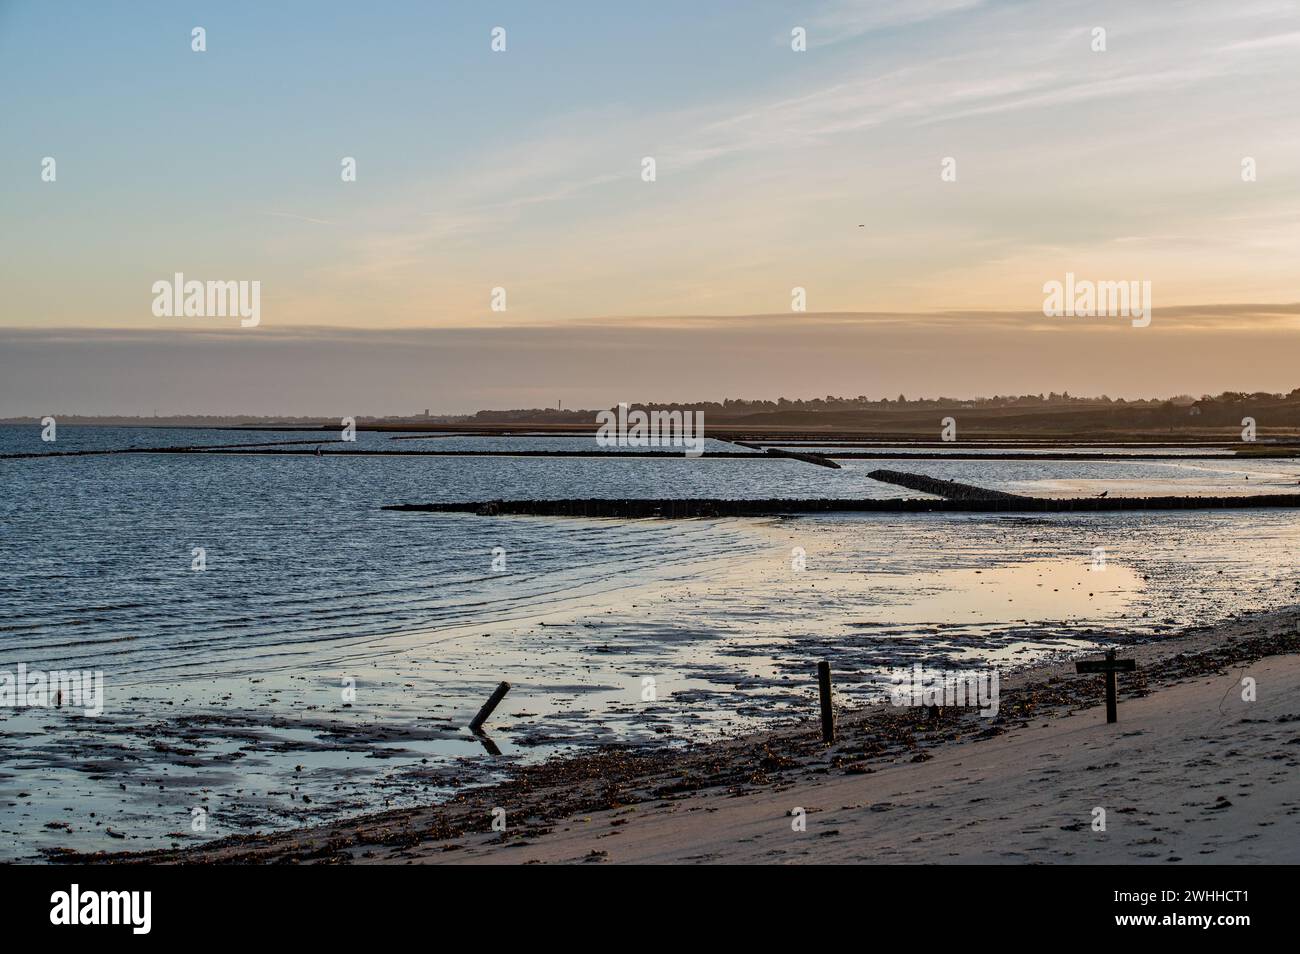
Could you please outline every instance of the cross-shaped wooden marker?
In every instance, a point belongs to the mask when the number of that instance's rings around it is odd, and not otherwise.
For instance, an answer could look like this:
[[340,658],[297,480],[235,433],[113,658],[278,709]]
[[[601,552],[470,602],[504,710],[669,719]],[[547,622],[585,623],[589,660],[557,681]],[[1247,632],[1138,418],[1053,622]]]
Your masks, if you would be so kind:
[[1107,723],[1117,723],[1117,696],[1116,673],[1120,671],[1134,671],[1137,663],[1132,659],[1115,659],[1115,649],[1107,649],[1104,660],[1080,661],[1076,662],[1076,672],[1081,673],[1105,673]]

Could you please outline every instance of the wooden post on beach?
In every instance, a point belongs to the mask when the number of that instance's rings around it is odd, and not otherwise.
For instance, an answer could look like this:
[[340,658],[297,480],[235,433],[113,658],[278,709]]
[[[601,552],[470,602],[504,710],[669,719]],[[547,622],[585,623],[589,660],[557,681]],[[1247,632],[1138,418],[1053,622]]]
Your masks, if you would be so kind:
[[1113,724],[1117,722],[1117,681],[1115,665],[1115,652],[1112,648],[1106,651],[1106,667],[1105,676],[1107,724]]
[[820,701],[822,734],[823,742],[827,744],[833,743],[835,735],[830,666],[829,661],[823,660],[818,662],[818,674]]
[[1117,723],[1117,693],[1116,672],[1121,671],[1134,671],[1137,663],[1132,659],[1116,660],[1114,649],[1107,649],[1104,661],[1080,661],[1076,663],[1076,671],[1080,673],[1102,672],[1105,677],[1107,723]]
[[502,681],[468,726],[472,732],[479,733],[483,725],[511,688],[510,682]]

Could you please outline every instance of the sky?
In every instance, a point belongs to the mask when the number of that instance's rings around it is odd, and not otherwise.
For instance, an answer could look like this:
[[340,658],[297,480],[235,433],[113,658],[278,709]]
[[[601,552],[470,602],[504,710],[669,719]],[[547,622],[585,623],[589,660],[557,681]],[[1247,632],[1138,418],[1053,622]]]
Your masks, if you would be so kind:
[[[1131,397],[1300,387],[1288,354],[1300,324],[1300,5],[1272,0],[1144,3],[925,0],[862,2],[453,3],[27,2],[0,3],[0,414],[95,413],[385,414],[546,405],[601,407],[622,400],[987,394],[1054,391]],[[1138,328],[1119,318],[1044,318],[1044,285],[1069,273],[1096,281],[1150,281],[1154,321]],[[181,272],[187,279],[260,282],[260,320],[155,316],[153,284]],[[342,181],[343,158],[356,159],[356,181]],[[806,311],[792,311],[793,288],[804,289]],[[206,50],[191,49],[194,27],[205,30]],[[493,28],[505,29],[505,50],[492,50]],[[806,50],[791,49],[794,29],[806,32]]]

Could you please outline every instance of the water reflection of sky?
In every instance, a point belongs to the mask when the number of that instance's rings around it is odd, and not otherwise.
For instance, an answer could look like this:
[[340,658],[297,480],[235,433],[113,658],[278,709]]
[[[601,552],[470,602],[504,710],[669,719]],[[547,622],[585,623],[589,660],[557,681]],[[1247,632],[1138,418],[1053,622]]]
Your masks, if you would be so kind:
[[[538,759],[614,740],[700,739],[809,714],[814,660],[832,658],[844,705],[869,702],[885,669],[910,662],[1015,664],[1118,637],[1156,636],[1243,610],[1292,603],[1300,517],[1280,510],[1023,516],[966,514],[826,514],[787,519],[704,521],[559,520],[387,513],[378,503],[516,496],[829,496],[861,493],[876,462],[849,463],[839,473],[790,461],[652,461],[506,458],[342,459],[131,456],[2,462],[9,494],[0,499],[0,585],[9,611],[0,639],[3,665],[49,657],[105,670],[109,709],[102,722],[46,710],[0,711],[0,856],[27,855],[35,846],[150,847],[189,839],[188,814],[196,803],[212,807],[208,836],[290,825],[432,798],[500,770],[463,726],[501,678],[515,685],[488,727],[506,759]],[[1019,492],[1061,492],[1131,484],[1159,494],[1283,482],[1294,465],[1285,461],[905,461],[898,468]],[[210,570],[190,572],[190,546],[209,545]],[[496,577],[487,566],[498,544],[508,552],[507,572]],[[356,701],[343,702],[343,679],[356,680]],[[796,546],[807,569],[792,569]]]

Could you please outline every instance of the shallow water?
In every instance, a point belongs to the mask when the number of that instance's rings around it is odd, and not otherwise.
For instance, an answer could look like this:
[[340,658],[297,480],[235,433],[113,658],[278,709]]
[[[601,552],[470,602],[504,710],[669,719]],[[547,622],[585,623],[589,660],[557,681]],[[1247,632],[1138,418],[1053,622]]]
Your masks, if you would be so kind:
[[[832,471],[792,461],[485,458],[352,458],[132,455],[0,462],[0,599],[0,667],[102,669],[106,684],[106,713],[93,718],[65,709],[0,709],[0,857],[29,857],[41,847],[140,848],[305,822],[425,799],[495,776],[510,759],[536,759],[613,740],[699,739],[811,713],[811,665],[823,653],[833,657],[843,705],[868,702],[880,670],[917,659],[1009,664],[1113,639],[1155,635],[1242,611],[1291,603],[1299,517],[1280,510],[1073,515],[831,514],[788,519],[703,521],[562,520],[392,513],[378,507],[395,502],[557,496],[912,496],[866,477],[874,460]],[[899,461],[896,467],[1023,493],[1130,483],[1160,494],[1287,480],[1292,462],[1025,462]],[[163,432],[177,444],[232,443],[231,433],[60,428],[58,447],[157,446]],[[499,759],[464,730],[465,723],[501,678],[515,685],[490,725]],[[0,445],[26,448],[33,435],[0,427]],[[208,811],[207,831],[190,830],[195,807]],[[193,547],[206,550],[206,570],[192,570]],[[807,569],[793,569],[797,546]]]
[[1089,445],[1070,448],[1014,445],[977,445],[961,442],[942,445],[887,445],[875,446],[827,444],[788,444],[765,445],[793,451],[820,453],[925,454],[960,456],[992,456],[1011,453],[1022,455],[1068,455],[1083,456],[1095,454],[1104,454],[1116,456],[1135,456],[1158,455],[1173,457],[1231,457],[1234,453],[1233,449],[1210,447],[1159,447],[1124,445]]
[[1106,491],[1112,496],[1226,496],[1256,494],[1300,493],[1300,461],[1288,459],[1234,459],[1224,460],[1129,461],[1125,460],[1073,461],[1001,460],[997,461],[913,460],[879,465],[1013,493],[1047,497],[1088,497]]

